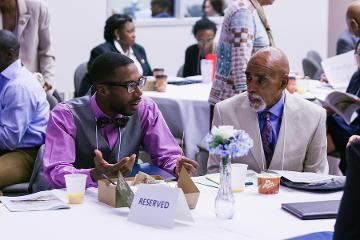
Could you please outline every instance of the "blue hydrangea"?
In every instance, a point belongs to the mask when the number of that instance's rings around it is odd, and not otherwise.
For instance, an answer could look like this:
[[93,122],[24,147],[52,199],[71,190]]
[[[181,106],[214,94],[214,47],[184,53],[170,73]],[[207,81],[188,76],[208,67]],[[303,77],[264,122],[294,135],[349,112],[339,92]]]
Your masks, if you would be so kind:
[[211,135],[211,133],[207,135],[206,140],[208,144],[209,148],[209,153],[212,154],[218,155],[222,158],[231,156],[232,157],[241,157],[247,155],[249,151],[253,146],[253,141],[249,135],[249,134],[242,130],[236,130],[234,137],[233,137],[228,140],[220,142],[218,136]]

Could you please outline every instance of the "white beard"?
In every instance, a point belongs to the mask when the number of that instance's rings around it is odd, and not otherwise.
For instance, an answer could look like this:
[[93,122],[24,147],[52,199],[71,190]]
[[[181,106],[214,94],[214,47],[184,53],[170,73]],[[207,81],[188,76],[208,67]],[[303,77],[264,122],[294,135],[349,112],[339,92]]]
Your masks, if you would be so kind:
[[265,110],[266,106],[266,104],[263,98],[260,96],[254,93],[248,93],[248,96],[252,96],[251,97],[252,99],[256,99],[259,101],[253,102],[251,101],[249,97],[248,97],[249,101],[250,107],[256,111],[256,112],[260,112],[264,110]]

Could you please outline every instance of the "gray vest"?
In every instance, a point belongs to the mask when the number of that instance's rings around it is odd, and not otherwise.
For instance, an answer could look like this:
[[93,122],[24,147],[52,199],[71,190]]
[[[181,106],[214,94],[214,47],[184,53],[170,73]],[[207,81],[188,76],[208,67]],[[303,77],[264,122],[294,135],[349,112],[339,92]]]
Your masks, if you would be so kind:
[[[74,167],[78,169],[86,169],[94,167],[94,151],[96,148],[96,121],[90,105],[90,96],[87,95],[80,98],[76,98],[66,102],[66,104],[70,109],[73,115],[75,124],[77,129],[75,142],[76,152]],[[112,164],[117,162],[124,157],[130,156],[135,153],[138,156],[139,149],[142,138],[142,133],[140,119],[137,110],[130,118],[125,128],[121,129],[121,142],[119,158],[117,160],[118,152],[119,137],[112,150],[98,128],[98,137],[99,149],[102,153],[103,157],[107,162]]]

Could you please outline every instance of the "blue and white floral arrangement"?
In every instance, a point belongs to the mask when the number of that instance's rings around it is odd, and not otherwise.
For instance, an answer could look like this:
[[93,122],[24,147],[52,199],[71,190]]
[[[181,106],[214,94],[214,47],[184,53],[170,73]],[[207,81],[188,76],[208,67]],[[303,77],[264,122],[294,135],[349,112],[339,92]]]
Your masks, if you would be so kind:
[[253,146],[253,141],[249,135],[249,134],[242,130],[237,130],[232,126],[222,126],[216,127],[214,126],[211,131],[208,135],[206,139],[209,147],[209,153],[212,154],[219,155],[223,160],[223,162],[225,165],[228,158],[237,157],[241,157],[247,155],[249,151]]

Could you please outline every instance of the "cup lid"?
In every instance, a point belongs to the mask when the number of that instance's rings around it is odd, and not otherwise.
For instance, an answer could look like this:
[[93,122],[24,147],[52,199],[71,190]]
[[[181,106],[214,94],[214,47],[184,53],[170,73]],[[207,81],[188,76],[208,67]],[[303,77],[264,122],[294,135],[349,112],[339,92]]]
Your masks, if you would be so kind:
[[264,172],[257,174],[257,177],[260,178],[275,178],[273,179],[277,178],[280,178],[281,176],[281,175],[276,173],[270,172]]
[[168,76],[164,74],[160,74],[162,75],[156,75],[155,78],[166,78]]

